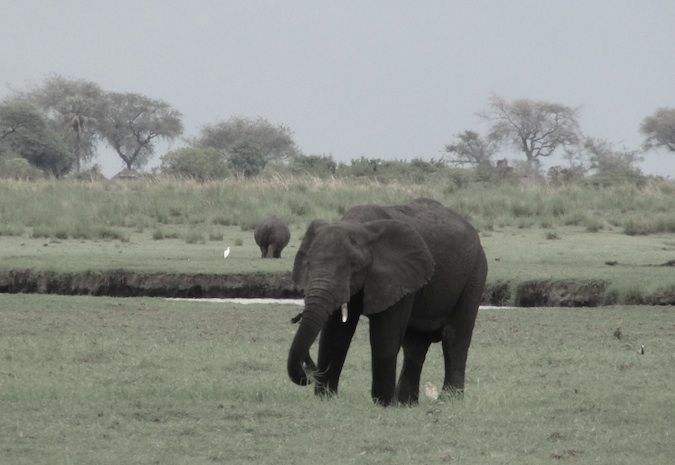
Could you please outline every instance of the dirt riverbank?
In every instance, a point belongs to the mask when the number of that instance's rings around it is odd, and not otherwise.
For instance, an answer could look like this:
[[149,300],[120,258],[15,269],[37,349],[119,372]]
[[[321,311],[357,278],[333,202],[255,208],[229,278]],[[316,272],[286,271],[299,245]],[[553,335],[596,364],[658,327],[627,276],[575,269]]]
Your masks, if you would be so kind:
[[[302,292],[295,288],[289,273],[267,274],[188,274],[142,273],[119,270],[100,272],[59,273],[50,271],[19,270],[0,271],[0,293],[46,293],[66,295],[87,295],[124,297],[141,296],[207,298],[302,298]],[[609,283],[599,280],[585,281],[563,280],[535,280],[518,283],[504,282],[488,282],[483,298],[483,305],[511,305],[527,307],[562,307],[597,306],[609,304],[630,304],[675,305],[675,293],[667,293],[645,296],[641,302],[625,302],[608,291]]]

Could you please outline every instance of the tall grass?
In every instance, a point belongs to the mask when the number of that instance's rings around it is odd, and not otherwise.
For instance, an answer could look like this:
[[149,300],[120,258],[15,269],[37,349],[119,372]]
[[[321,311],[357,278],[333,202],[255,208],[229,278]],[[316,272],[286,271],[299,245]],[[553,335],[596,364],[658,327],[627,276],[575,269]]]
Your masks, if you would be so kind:
[[399,204],[421,196],[435,198],[468,218],[482,230],[511,226],[526,228],[542,225],[547,228],[565,225],[581,225],[592,231],[607,227],[616,228],[630,235],[675,231],[675,199],[673,183],[653,181],[642,187],[619,185],[601,188],[589,185],[537,186],[472,183],[460,189],[448,189],[450,180],[432,176],[428,182],[412,183],[393,181],[386,184],[366,179],[273,176],[269,178],[235,179],[206,183],[168,178],[128,182],[83,183],[70,181],[4,181],[0,186],[0,224],[4,225],[3,234],[15,234],[29,227],[34,235],[61,236],[80,238],[124,238],[121,227],[140,231],[165,225],[181,225],[187,230],[212,225],[237,225],[249,230],[266,214],[274,213],[292,224],[304,224],[315,218],[336,220],[353,205],[367,203]]

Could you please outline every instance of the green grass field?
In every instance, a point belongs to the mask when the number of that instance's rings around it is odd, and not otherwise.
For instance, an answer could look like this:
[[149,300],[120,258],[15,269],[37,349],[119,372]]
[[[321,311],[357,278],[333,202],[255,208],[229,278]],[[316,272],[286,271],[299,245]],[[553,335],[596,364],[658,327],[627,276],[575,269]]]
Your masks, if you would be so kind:
[[[667,233],[638,236],[630,236],[612,231],[588,232],[580,227],[569,226],[552,229],[531,228],[525,229],[510,227],[481,232],[481,239],[489,260],[489,282],[506,281],[516,284],[525,280],[546,279],[607,280],[621,303],[625,297],[646,295],[675,288],[675,274],[672,267],[657,266],[675,258],[675,235]],[[235,226],[220,226],[215,230],[218,240],[190,243],[178,238],[154,240],[151,231],[137,232],[130,229],[124,231],[129,241],[33,238],[26,236],[0,236],[0,270],[26,269],[68,272],[123,270],[140,272],[233,274],[259,272],[286,272],[292,269],[294,257],[304,232],[303,227],[293,225],[291,242],[284,252],[281,260],[262,260],[251,231],[245,231]],[[225,246],[231,246],[231,253],[227,260],[222,259]],[[617,266],[608,266],[606,262],[618,262]]]
[[[295,328],[288,321],[299,309],[291,306],[245,306],[138,299],[17,295],[0,296],[0,464],[278,464],[282,463],[407,464],[413,463],[528,464],[559,463],[637,464],[672,464],[675,460],[673,409],[675,402],[675,322],[671,307],[609,307],[589,309],[517,309],[480,311],[468,365],[465,400],[441,402],[424,398],[418,407],[383,409],[372,404],[369,397],[370,367],[366,320],[361,322],[346,364],[339,397],[325,402],[314,397],[310,389],[292,385],[285,374],[285,359]],[[432,347],[421,380],[439,385],[443,376],[440,347]]]

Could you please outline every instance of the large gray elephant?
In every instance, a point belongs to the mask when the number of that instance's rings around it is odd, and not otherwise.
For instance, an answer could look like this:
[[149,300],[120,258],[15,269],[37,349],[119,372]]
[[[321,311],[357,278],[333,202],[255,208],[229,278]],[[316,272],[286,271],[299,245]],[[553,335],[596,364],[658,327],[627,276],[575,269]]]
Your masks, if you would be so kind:
[[254,238],[261,251],[262,258],[280,258],[282,250],[286,247],[290,239],[290,231],[287,224],[273,214],[263,219],[256,227],[254,231]]
[[[464,387],[466,362],[474,325],[487,274],[487,261],[477,233],[468,222],[436,201],[422,198],[405,205],[390,206],[364,205],[351,208],[338,223],[330,224],[315,220],[310,224],[295,258],[293,276],[296,285],[305,291],[305,307],[289,352],[287,369],[292,382],[306,386],[313,378],[316,382],[315,393],[319,395],[337,394],[339,379],[351,340],[361,315],[368,316],[372,357],[372,397],[377,404],[388,405],[396,401],[408,404],[418,402],[420,373],[431,342],[442,342],[445,370],[443,390],[462,395]],[[317,368],[308,352],[320,332]],[[401,346],[404,354],[402,371],[396,386],[396,359]]]

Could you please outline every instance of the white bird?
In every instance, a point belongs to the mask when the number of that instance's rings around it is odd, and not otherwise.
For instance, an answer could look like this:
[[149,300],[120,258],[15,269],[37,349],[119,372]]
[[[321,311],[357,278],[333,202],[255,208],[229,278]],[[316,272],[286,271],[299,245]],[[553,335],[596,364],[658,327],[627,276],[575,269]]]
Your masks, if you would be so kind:
[[229,255],[230,253],[230,247],[226,247],[228,248],[224,250],[224,254],[223,255],[225,260]]
[[440,394],[438,388],[433,384],[429,382],[426,382],[424,386],[424,393],[429,399],[434,400],[438,400],[440,396]]

